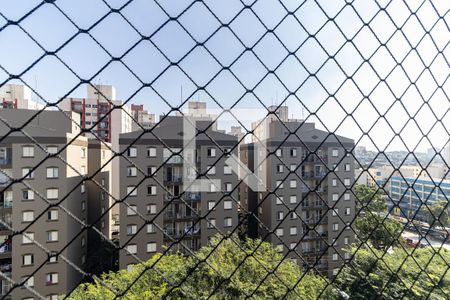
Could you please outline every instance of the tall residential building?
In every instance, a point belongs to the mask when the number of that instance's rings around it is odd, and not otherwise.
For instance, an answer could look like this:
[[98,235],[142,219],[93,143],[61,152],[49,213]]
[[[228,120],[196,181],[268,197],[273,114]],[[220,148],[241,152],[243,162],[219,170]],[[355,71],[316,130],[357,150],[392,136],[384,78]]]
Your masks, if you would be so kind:
[[212,130],[217,131],[217,124],[216,120],[218,116],[218,115],[210,113],[207,108],[207,103],[202,101],[189,101],[188,104],[188,110],[184,112],[182,113],[184,114],[178,113],[176,114],[179,116],[184,116],[191,117],[198,121],[209,121],[209,122],[213,121],[212,125],[211,126]]
[[[159,123],[152,133],[146,133],[137,140],[135,139],[142,133],[136,132],[121,135],[120,140],[121,151],[126,151],[126,157],[121,158],[120,174],[121,196],[123,200],[120,210],[120,245],[125,248],[120,253],[120,268],[148,260],[154,253],[164,251],[164,246],[169,246],[175,241],[171,249],[174,251],[179,250],[187,254],[205,245],[210,237],[219,232],[225,233],[234,229],[238,224],[237,200],[238,194],[236,185],[238,181],[237,176],[225,162],[230,152],[237,153],[237,138],[214,130],[210,127],[203,133],[199,133],[192,139],[186,136],[188,131],[183,126],[183,118],[178,116],[168,116]],[[210,125],[212,121],[196,121],[196,127],[202,131]],[[183,136],[196,143],[191,150],[185,148]],[[191,185],[191,181],[197,177],[208,181],[202,183],[202,190],[197,183]],[[186,153],[181,154],[182,148]]]
[[11,108],[18,109],[22,109],[39,110],[44,108],[44,105],[36,102],[32,100],[32,93],[31,89],[24,85],[18,84],[5,84],[0,87],[0,109]]
[[[245,164],[264,181],[266,191],[254,191],[249,187],[241,184],[240,195],[241,205],[249,211],[256,213],[249,220],[249,236],[259,237],[276,245],[279,250],[305,268],[313,268],[332,276],[349,256],[342,250],[354,241],[354,233],[348,225],[355,218],[355,201],[350,189],[354,182],[354,160],[350,153],[354,145],[353,140],[344,137],[331,135],[327,132],[317,129],[313,123],[287,120],[282,123],[276,120],[272,120],[266,123],[266,136],[261,143],[249,143],[241,146],[241,161]],[[295,134],[289,134],[289,130]]]
[[136,131],[144,129],[148,129],[154,126],[156,122],[155,118],[155,114],[151,114],[146,110],[145,110],[143,104],[139,105],[133,104],[131,106],[131,110],[133,119],[132,126],[132,131]]
[[[72,111],[81,115],[81,127],[90,131],[84,134],[89,138],[97,139],[97,137],[110,144],[113,151],[116,152],[119,150],[119,134],[130,132],[132,129],[132,124],[131,109],[126,106],[122,106],[123,102],[116,99],[116,92],[114,87],[110,85],[87,85],[87,98],[67,98],[62,100],[59,104],[59,108],[64,111]],[[119,194],[119,176],[118,172],[113,172],[112,179],[111,193],[114,198],[117,198]],[[112,169],[116,171],[119,167],[119,160],[117,157],[112,160]],[[121,108],[112,109],[115,106],[121,106]],[[118,210],[114,210],[113,214],[118,214]],[[92,133],[96,133],[95,137]]]
[[[0,270],[9,276],[15,282],[24,284],[50,299],[57,299],[57,295],[69,293],[80,281],[83,275],[76,268],[83,270],[85,266],[87,247],[87,234],[82,228],[80,221],[87,222],[87,193],[82,174],[87,174],[88,166],[88,139],[79,135],[80,129],[66,115],[58,111],[41,111],[40,116],[25,126],[23,124],[32,118],[36,111],[17,109],[0,110],[0,117],[13,127],[23,127],[21,131],[10,132],[10,128],[3,123],[0,124],[0,171],[2,179],[0,183],[0,214],[1,218],[0,235]],[[22,286],[17,286],[11,292],[12,299],[31,299],[35,295]],[[8,286],[7,281],[3,278],[1,293],[6,293]],[[80,117],[73,112],[71,118],[75,120]],[[12,183],[11,178],[19,181]]]

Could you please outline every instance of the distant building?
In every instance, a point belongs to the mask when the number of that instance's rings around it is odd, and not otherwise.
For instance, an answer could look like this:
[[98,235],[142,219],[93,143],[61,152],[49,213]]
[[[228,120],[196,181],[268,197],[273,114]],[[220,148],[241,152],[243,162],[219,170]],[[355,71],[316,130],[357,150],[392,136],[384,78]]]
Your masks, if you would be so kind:
[[425,210],[427,209],[423,204],[431,205],[437,201],[446,201],[447,203],[450,196],[450,181],[448,180],[435,179],[420,179],[408,177],[405,178],[396,176],[391,178],[388,183],[388,191],[390,198],[388,202],[389,209],[392,209],[393,214],[405,217],[426,220],[426,219],[423,213],[420,209],[422,206]]
[[132,104],[131,106],[131,110],[133,118],[132,127],[132,131],[136,131],[144,129],[148,129],[154,126],[156,122],[155,118],[155,114],[151,114],[146,110],[144,110],[144,106],[142,104],[140,105]]
[[211,130],[217,131],[217,122],[216,120],[218,116],[215,114],[208,113],[207,108],[207,104],[206,102],[198,101],[189,101],[188,104],[188,110],[182,113],[177,113],[177,116],[185,116],[194,117],[196,121],[206,121],[213,122],[211,126]]
[[[123,102],[116,99],[116,91],[114,87],[110,85],[87,85],[87,98],[67,98],[62,100],[58,105],[61,110],[79,113],[81,120],[80,126],[84,129],[90,129],[83,135],[93,139],[99,139],[111,144],[111,147],[114,152],[119,152],[119,134],[130,132],[132,129],[132,124],[131,109],[127,106],[123,105]],[[118,172],[113,172],[112,179],[112,187],[111,192],[113,197],[117,198],[119,194],[119,176]],[[119,158],[115,157],[112,162],[112,170],[118,170],[119,166]],[[119,214],[115,206],[113,214]]]
[[0,109],[4,109],[8,108],[13,109],[19,109],[40,110],[44,108],[44,104],[38,103],[32,100],[32,93],[31,89],[24,85],[18,84],[6,84],[0,87]]

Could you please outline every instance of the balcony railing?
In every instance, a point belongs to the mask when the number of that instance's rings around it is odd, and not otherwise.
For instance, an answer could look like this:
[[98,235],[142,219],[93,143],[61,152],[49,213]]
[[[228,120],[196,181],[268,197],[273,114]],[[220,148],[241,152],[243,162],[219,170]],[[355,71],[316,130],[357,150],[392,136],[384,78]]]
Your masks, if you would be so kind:
[[200,211],[193,211],[189,214],[184,213],[180,212],[167,211],[164,213],[164,217],[167,219],[185,219],[198,218],[199,214],[200,216]]
[[173,228],[168,228],[164,229],[164,231],[165,234],[171,237],[176,238],[183,236],[183,235],[188,236],[196,236],[200,235],[200,228],[186,228],[183,230],[177,230]]
[[186,192],[181,196],[171,196],[171,195],[166,193],[164,196],[164,201],[168,202],[180,200],[180,198],[190,201],[200,201],[201,199],[201,195],[200,193],[190,192]]

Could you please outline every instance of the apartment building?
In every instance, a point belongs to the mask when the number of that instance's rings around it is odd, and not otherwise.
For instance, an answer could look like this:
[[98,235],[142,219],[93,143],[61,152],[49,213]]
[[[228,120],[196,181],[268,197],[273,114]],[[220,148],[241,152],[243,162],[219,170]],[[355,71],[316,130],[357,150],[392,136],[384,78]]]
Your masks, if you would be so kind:
[[140,104],[141,105],[132,104],[131,106],[131,110],[133,119],[132,126],[132,131],[136,131],[144,129],[148,129],[154,126],[156,122],[155,115],[156,114],[151,114],[146,110],[144,109],[144,105]]
[[44,103],[38,103],[32,100],[32,92],[30,88],[24,85],[18,84],[5,84],[0,87],[0,109],[12,108],[17,109],[23,109],[40,110],[44,108]]
[[[100,139],[111,144],[111,149],[116,153],[119,149],[119,134],[130,132],[132,128],[132,124],[131,109],[127,106],[122,106],[123,102],[116,99],[116,91],[114,87],[110,85],[87,85],[87,98],[67,98],[62,100],[58,105],[61,110],[75,112],[79,114],[81,119],[81,128],[90,130],[83,135],[93,139]],[[112,176],[111,192],[114,197],[118,197],[119,193],[119,174],[113,171]],[[116,170],[119,168],[119,158],[114,158],[112,162],[112,168]],[[114,210],[113,214],[118,214],[118,211]]]
[[[249,220],[249,236],[259,237],[276,245],[279,250],[305,268],[313,268],[332,276],[349,256],[342,250],[354,241],[354,233],[348,226],[355,216],[355,201],[350,189],[354,182],[354,160],[349,151],[355,146],[353,140],[344,137],[331,135],[327,132],[317,129],[314,124],[288,119],[283,122],[273,119],[264,123],[264,136],[258,137],[260,142],[241,145],[241,161],[265,183],[266,191],[255,191],[242,184],[240,188],[240,200],[243,207],[254,214]],[[295,135],[288,134],[295,131]]]
[[[68,293],[83,279],[77,268],[83,270],[86,259],[87,236],[79,222],[87,222],[87,193],[82,174],[87,174],[88,162],[88,139],[78,135],[81,129],[64,114],[58,111],[43,111],[26,126],[22,125],[32,118],[36,111],[17,109],[0,110],[0,117],[8,124],[0,123],[0,169],[2,174],[0,182],[0,214],[1,218],[0,235],[0,270],[9,276],[16,283],[22,285],[13,287],[9,296],[13,299],[38,299],[25,286],[50,299],[55,300],[59,295]],[[3,296],[10,287],[4,278],[1,284]],[[10,132],[9,126],[18,128],[23,127],[21,131]],[[73,112],[71,117],[76,120],[79,116]]]
[[[185,147],[183,139],[188,138],[186,128],[183,127],[183,118],[179,116],[165,116],[152,132],[140,136],[141,132],[122,134],[120,138],[120,149],[125,153],[120,165],[121,183],[120,195],[123,200],[120,209],[120,245],[125,248],[120,252],[120,267],[124,268],[148,259],[157,252],[162,252],[165,246],[171,246],[172,251],[181,251],[188,254],[206,244],[209,238],[218,232],[225,233],[234,229],[238,224],[237,201],[238,197],[237,176],[225,162],[230,153],[237,153],[237,137],[213,130],[210,126],[212,121],[196,121],[198,130],[194,139],[189,139],[196,142],[190,151]],[[206,182],[191,182],[198,177]]]

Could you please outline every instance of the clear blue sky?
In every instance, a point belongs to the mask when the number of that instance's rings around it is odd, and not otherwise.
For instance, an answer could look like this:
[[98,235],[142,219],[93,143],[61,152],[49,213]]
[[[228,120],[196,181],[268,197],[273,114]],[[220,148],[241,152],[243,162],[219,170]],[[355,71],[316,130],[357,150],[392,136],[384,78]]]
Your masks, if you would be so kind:
[[[444,18],[450,7],[449,1],[424,1],[408,1],[409,8],[401,1],[379,1],[363,0],[351,1],[327,0],[307,1],[297,10],[300,1],[281,1],[285,7],[277,0],[242,1],[234,0],[213,0],[197,2],[181,14],[193,1],[175,0],[156,1],[136,0],[122,8],[127,1],[73,0],[56,0],[54,4],[44,4],[19,24],[46,50],[54,51],[81,29],[88,29],[103,16],[108,15],[87,33],[79,34],[55,54],[82,79],[89,79],[110,60],[110,55],[120,57],[143,36],[151,35],[151,41],[165,54],[166,58],[148,41],[142,41],[121,60],[144,82],[149,83],[173,107],[189,97],[207,101],[212,108],[219,108],[207,93],[196,89],[196,85],[203,86],[217,73],[221,71],[215,80],[206,86],[206,90],[223,107],[228,108],[249,89],[254,91],[242,99],[237,108],[255,109],[262,108],[256,97],[266,105],[279,103],[306,81],[298,91],[287,100],[292,115],[299,119],[302,115],[302,102],[306,109],[316,114],[328,129],[333,130],[344,120],[337,133],[357,139],[376,122],[375,128],[369,133],[379,148],[383,149],[394,134],[387,121],[397,133],[407,124],[401,135],[410,150],[418,143],[423,134],[413,122],[408,122],[409,114],[414,115],[423,103],[422,98],[429,99],[431,108],[422,106],[416,119],[420,128],[426,132],[436,120],[432,111],[448,125],[450,116],[444,115],[448,108],[449,85],[445,80],[449,73],[445,47],[449,39],[448,25]],[[25,73],[21,78],[47,100],[53,102],[75,87],[81,81],[54,56],[47,56]],[[0,66],[13,74],[20,74],[44,53],[18,26],[7,26],[0,33]],[[126,100],[143,85],[121,62],[115,61],[93,79],[93,83],[111,84],[116,87],[118,98]],[[169,106],[148,87],[130,99],[130,103],[144,103],[147,109],[158,115],[169,111]],[[0,13],[9,20],[18,20],[42,1],[9,1],[1,1]],[[155,78],[172,62],[178,62],[196,43],[175,20],[164,23],[174,16],[197,41],[205,44],[196,47],[192,53],[179,62],[179,66],[192,78],[193,82],[174,65],[154,82]],[[444,126],[439,125],[429,135],[433,145],[441,148],[446,141]],[[380,80],[386,80],[353,112],[354,119],[346,117]],[[223,70],[221,66],[228,66],[244,51],[244,55],[229,68],[241,82],[237,81],[228,70]],[[85,85],[70,94],[75,97],[85,97]],[[405,148],[398,137],[388,150]],[[272,74],[255,87],[267,72],[266,68],[274,71],[283,84]],[[121,13],[135,28],[131,27],[123,17],[116,13],[109,14],[110,8],[121,9]],[[425,73],[418,77],[439,51],[443,51]],[[304,45],[277,68],[278,64],[291,52],[296,50],[303,42]],[[369,139],[365,138],[359,144],[374,148]],[[0,84],[9,78],[0,68]],[[391,110],[386,111],[396,98],[402,98]],[[420,144],[420,150],[430,147],[429,142]],[[231,25],[222,28],[209,38],[221,26],[220,22]],[[437,85],[444,86],[432,96]],[[375,109],[387,119],[380,120]],[[0,16],[0,27],[7,21]],[[253,11],[244,8],[244,4],[251,5]],[[410,11],[418,13],[409,19]],[[418,49],[407,56],[412,47]],[[396,31],[396,27],[403,27],[403,32]],[[364,63],[363,67],[353,75],[357,68]],[[319,123],[314,116],[308,119]],[[266,27],[274,32],[266,34]],[[346,80],[352,74],[354,81]],[[290,16],[287,11],[296,11]],[[386,44],[374,53],[381,44]],[[416,87],[409,84],[416,81]],[[344,82],[344,86],[336,90]],[[254,45],[264,35],[263,39]]]

